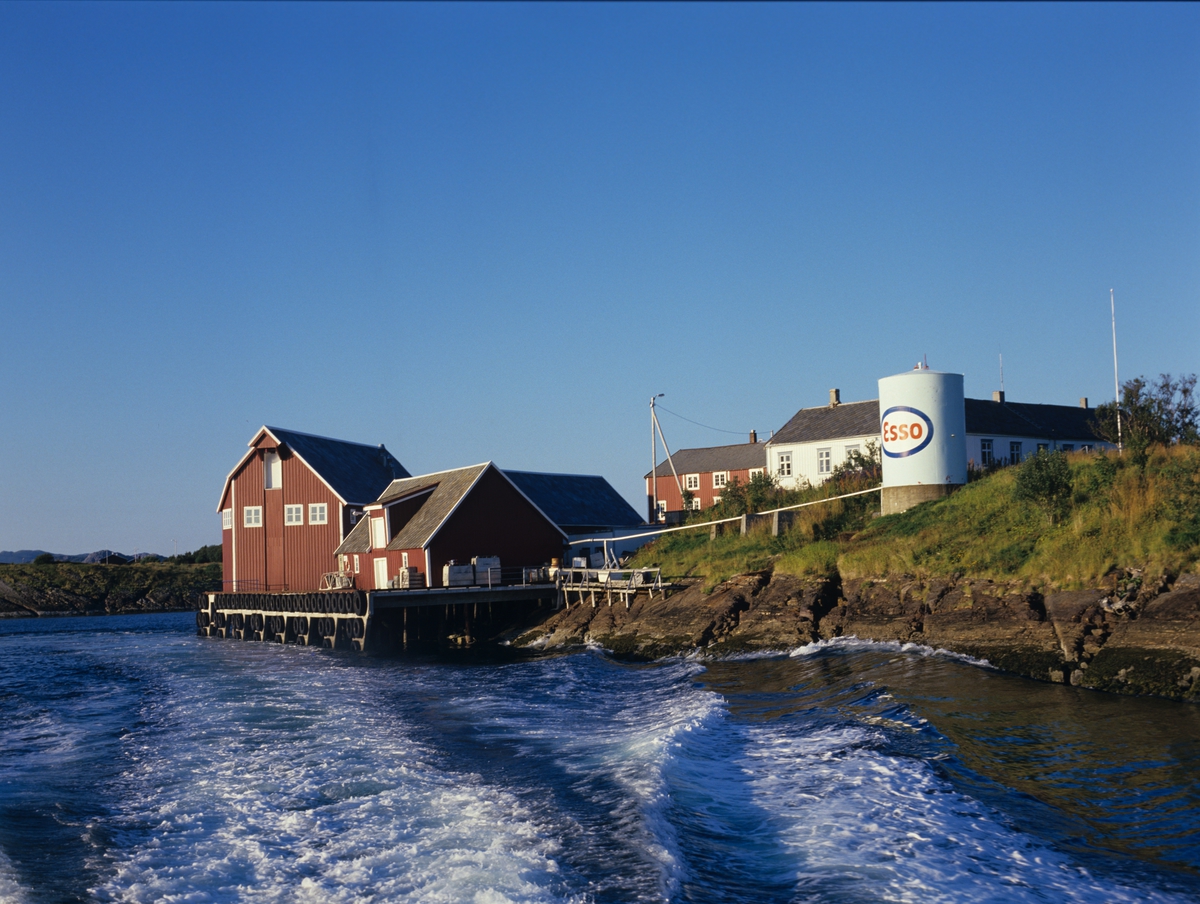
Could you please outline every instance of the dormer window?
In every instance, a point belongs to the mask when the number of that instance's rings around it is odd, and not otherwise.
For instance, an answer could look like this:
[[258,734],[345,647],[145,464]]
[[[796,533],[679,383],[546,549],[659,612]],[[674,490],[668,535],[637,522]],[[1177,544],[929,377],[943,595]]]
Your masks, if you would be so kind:
[[282,463],[278,452],[274,450],[269,450],[264,453],[264,488],[269,489],[277,489],[282,488]]
[[371,541],[373,549],[384,549],[387,545],[386,527],[384,518],[380,517],[376,518],[374,516],[371,520]]

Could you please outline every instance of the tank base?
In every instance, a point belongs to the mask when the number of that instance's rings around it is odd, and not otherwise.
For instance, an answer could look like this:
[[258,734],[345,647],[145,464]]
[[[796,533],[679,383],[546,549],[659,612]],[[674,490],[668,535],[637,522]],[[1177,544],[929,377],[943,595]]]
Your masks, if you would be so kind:
[[901,513],[920,503],[947,497],[961,486],[956,484],[921,484],[908,486],[888,487],[882,488],[881,514],[885,515]]

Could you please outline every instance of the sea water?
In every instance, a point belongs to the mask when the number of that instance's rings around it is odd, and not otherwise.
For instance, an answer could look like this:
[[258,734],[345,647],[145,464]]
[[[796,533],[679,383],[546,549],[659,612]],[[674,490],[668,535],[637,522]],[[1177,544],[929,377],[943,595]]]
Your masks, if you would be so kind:
[[643,665],[617,662],[598,649],[557,656],[380,656],[197,638],[189,614],[0,622],[0,902],[510,902],[1178,902],[1200,900],[1200,714],[1192,705],[1108,695],[1008,676],[979,663],[924,648],[842,641],[730,660],[689,656]]

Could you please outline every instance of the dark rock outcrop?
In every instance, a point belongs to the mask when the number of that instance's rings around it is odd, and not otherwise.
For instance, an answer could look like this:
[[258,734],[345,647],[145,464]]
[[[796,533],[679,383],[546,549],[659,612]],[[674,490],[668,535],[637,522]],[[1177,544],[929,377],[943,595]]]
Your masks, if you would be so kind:
[[517,641],[556,649],[594,641],[621,657],[645,659],[702,648],[714,653],[791,648],[820,639],[850,636],[880,641],[913,642],[985,659],[998,668],[1037,679],[1114,692],[1193,699],[1200,691],[1200,575],[1185,575],[1173,583],[1166,578],[1148,584],[1140,579],[1114,577],[1109,589],[1048,593],[1020,582],[1004,583],[953,576],[923,579],[898,574],[881,579],[802,578],[765,572],[738,576],[707,593],[695,582],[662,599],[638,597],[627,611],[621,603],[578,604],[556,612]]

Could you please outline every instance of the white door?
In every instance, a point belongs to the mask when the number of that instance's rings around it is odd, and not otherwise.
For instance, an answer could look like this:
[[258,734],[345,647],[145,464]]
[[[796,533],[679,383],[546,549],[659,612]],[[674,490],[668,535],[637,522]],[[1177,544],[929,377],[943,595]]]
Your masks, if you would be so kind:
[[375,589],[387,589],[388,575],[387,558],[375,558],[374,563]]

